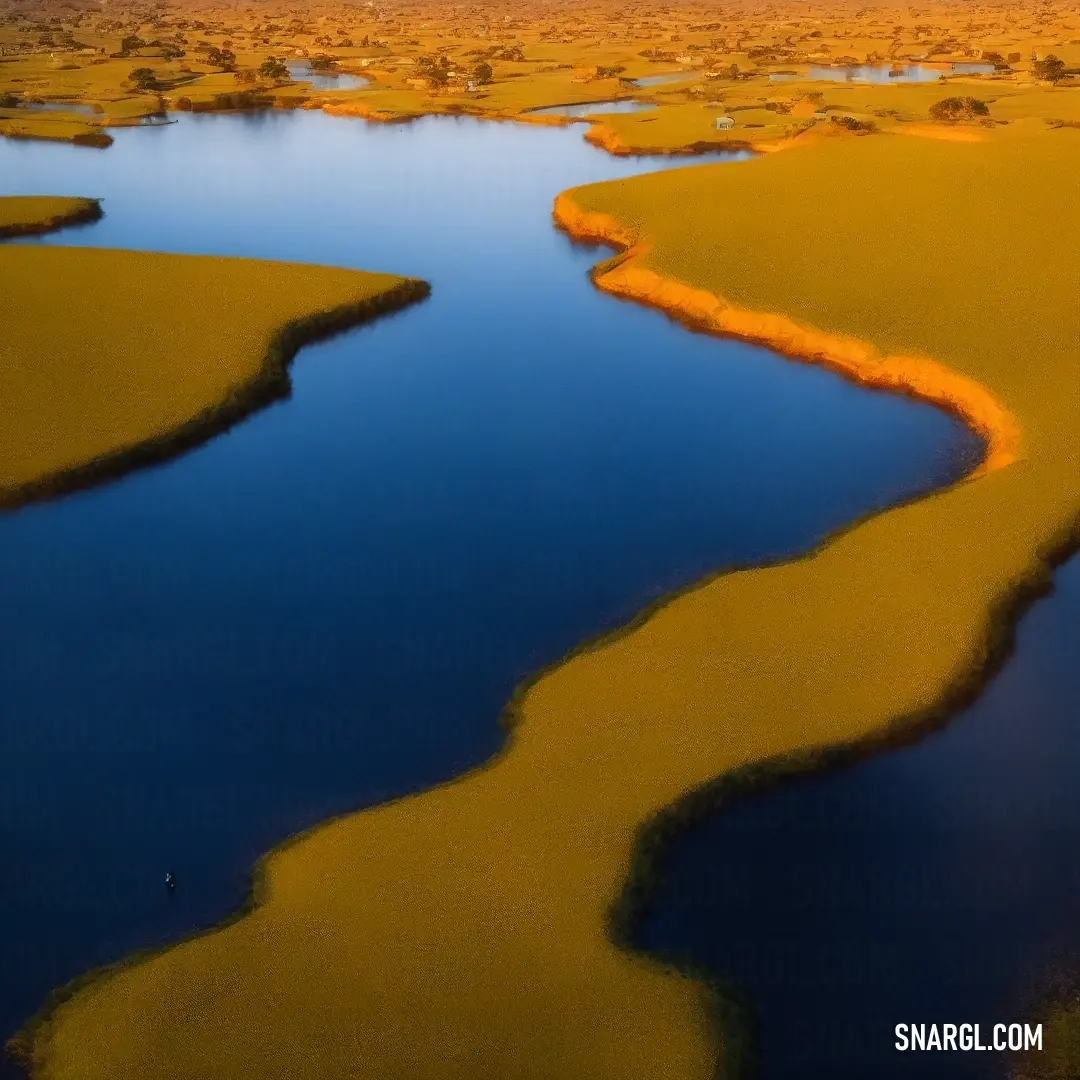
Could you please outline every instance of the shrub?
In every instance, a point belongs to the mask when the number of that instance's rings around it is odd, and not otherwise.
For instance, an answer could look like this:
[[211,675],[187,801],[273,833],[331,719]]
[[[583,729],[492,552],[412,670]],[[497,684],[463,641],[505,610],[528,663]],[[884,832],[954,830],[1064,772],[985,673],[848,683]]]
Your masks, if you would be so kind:
[[989,109],[986,103],[968,95],[967,97],[952,97],[941,100],[930,107],[929,114],[931,119],[940,122],[952,122],[962,120],[969,120],[979,116],[983,117],[989,115]]
[[871,133],[876,131],[876,126],[873,122],[867,121],[860,121],[855,117],[844,115],[830,115],[830,122],[852,132],[864,134]]
[[289,75],[288,69],[285,63],[275,57],[271,56],[260,65],[258,71],[261,76],[277,80],[287,79]]
[[1032,71],[1038,79],[1054,84],[1063,79],[1065,75],[1065,63],[1052,53],[1043,59],[1037,61],[1033,64]]
[[146,67],[140,67],[135,69],[130,73],[129,78],[136,88],[140,90],[147,90],[155,88],[157,84],[156,77],[153,69]]

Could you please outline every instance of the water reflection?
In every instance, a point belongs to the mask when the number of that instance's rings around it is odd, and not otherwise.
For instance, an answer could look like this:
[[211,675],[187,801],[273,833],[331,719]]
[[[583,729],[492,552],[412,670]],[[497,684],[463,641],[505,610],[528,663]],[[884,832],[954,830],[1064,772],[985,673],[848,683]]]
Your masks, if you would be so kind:
[[311,61],[291,61],[286,64],[291,80],[305,82],[313,89],[321,91],[332,90],[344,91],[365,88],[370,84],[370,80],[364,76],[327,69],[314,69]]
[[654,109],[657,105],[630,99],[622,99],[566,105],[559,105],[528,110],[531,113],[538,115],[548,115],[579,118],[595,115],[617,113],[629,113]]
[[892,1027],[899,1022],[981,1022],[986,1033],[994,1022],[1035,1021],[1033,1010],[1057,961],[1073,953],[1080,919],[1080,887],[1072,855],[1080,845],[1080,742],[1075,733],[1080,706],[1080,561],[1078,557],[1058,572],[1054,595],[1038,604],[1020,624],[1016,654],[979,700],[945,730],[909,748],[759,795],[703,823],[679,841],[672,852],[668,881],[638,936],[646,947],[690,957],[746,989],[760,1014],[763,1080],[815,1080],[826,1073],[835,1080],[939,1080],[1004,1080],[1007,1062],[998,1054],[950,1054],[944,1070],[941,1055],[896,1053]]
[[851,82],[884,83],[898,82],[903,83],[940,81],[945,74],[992,74],[996,68],[991,64],[957,63],[948,66],[944,69],[917,64],[872,64],[837,66],[811,65],[806,75],[784,72],[775,72],[769,75],[772,81],[788,81],[800,79]]

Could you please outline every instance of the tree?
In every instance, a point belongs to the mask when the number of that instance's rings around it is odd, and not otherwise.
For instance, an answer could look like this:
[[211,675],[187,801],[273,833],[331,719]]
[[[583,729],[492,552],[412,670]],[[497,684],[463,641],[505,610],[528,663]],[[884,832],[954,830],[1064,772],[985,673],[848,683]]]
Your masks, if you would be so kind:
[[1035,61],[1032,68],[1033,72],[1038,79],[1055,84],[1063,79],[1065,75],[1065,64],[1055,54],[1050,54],[1043,59]]
[[136,88],[142,91],[149,90],[155,88],[157,84],[156,77],[153,69],[146,67],[140,67],[135,69],[131,72],[129,77]]
[[135,35],[131,35],[124,38],[121,43],[121,53],[127,54],[135,51],[144,46],[144,41]]
[[483,85],[490,84],[493,80],[493,70],[491,65],[486,62],[480,62],[475,67],[473,73],[475,81],[479,84]]
[[228,49],[220,49],[216,47],[210,47],[207,53],[207,62],[230,70],[236,59],[235,53]]
[[951,122],[971,119],[977,116],[989,116],[989,109],[986,103],[970,96],[965,97],[952,97],[941,100],[930,107],[929,114],[931,119],[940,122]]
[[266,59],[260,66],[258,70],[260,75],[269,78],[277,80],[287,79],[289,76],[289,71],[285,63],[275,57],[271,56]]
[[448,81],[448,75],[446,69],[441,67],[431,67],[427,74],[427,82],[429,87],[433,89],[437,89],[446,85]]

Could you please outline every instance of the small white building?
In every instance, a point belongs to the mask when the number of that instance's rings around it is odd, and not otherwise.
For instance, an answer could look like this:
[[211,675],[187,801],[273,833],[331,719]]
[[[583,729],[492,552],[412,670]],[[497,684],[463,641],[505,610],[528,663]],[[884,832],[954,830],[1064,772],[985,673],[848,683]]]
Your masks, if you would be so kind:
[[732,129],[735,125],[734,119],[728,116],[720,116],[715,119],[715,129],[719,131]]

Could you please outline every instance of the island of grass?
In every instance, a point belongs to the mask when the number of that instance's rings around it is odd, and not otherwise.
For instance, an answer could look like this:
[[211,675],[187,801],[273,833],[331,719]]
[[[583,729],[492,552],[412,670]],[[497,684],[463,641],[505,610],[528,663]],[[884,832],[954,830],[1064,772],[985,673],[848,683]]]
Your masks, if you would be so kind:
[[0,240],[16,236],[41,234],[63,227],[95,221],[102,216],[100,204],[96,199],[47,196],[0,196]]
[[721,990],[625,948],[634,915],[656,872],[659,844],[681,822],[751,788],[926,730],[970,698],[1008,647],[1011,623],[1023,602],[1049,584],[1051,565],[1076,545],[1080,503],[1080,274],[1072,254],[1080,244],[1080,207],[1073,195],[1080,145],[1073,130],[1044,130],[972,143],[882,137],[829,140],[739,166],[702,166],[576,189],[559,202],[560,219],[572,230],[629,248],[596,272],[598,285],[669,310],[702,328],[770,342],[798,358],[835,364],[855,378],[940,401],[980,427],[989,453],[978,477],[859,523],[803,557],[780,564],[719,574],[537,677],[507,708],[512,734],[502,755],[455,782],[329,823],[271,853],[259,866],[246,916],[145,960],[117,966],[61,993],[13,1046],[37,1080],[315,1080],[564,1080],[697,1080],[733,1074],[741,1037]]
[[[260,405],[288,393],[287,363],[302,345],[427,295],[427,283],[393,275],[253,260],[78,248],[5,245],[0,248],[0,398],[4,403],[4,423],[0,429],[0,506],[14,507],[30,499],[70,490],[170,456],[224,429]],[[0,233],[39,231],[99,214],[93,200],[0,198]]]

